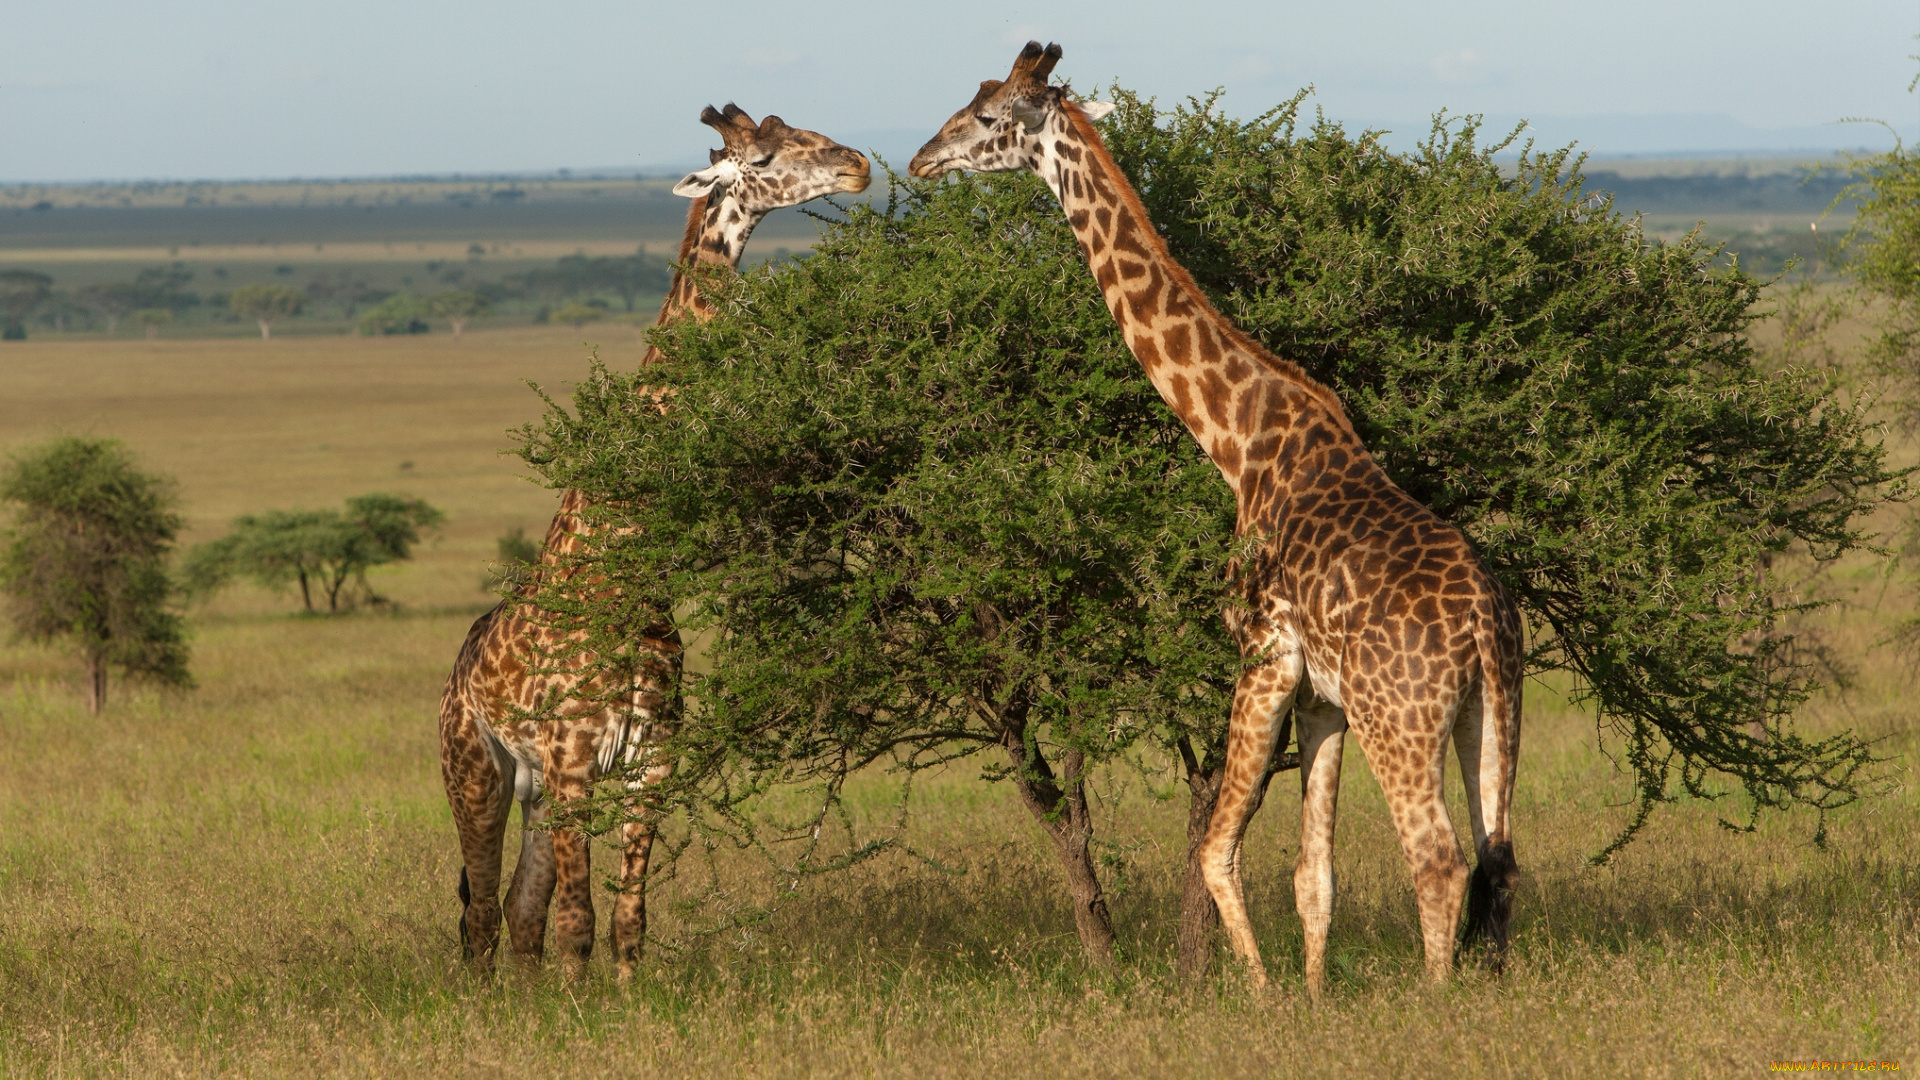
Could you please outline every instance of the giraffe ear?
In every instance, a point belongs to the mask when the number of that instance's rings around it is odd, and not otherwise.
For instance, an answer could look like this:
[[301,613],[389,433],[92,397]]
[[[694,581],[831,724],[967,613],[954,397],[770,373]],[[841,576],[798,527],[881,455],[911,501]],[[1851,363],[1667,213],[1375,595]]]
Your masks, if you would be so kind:
[[1077,103],[1090,121],[1097,122],[1111,113],[1116,107],[1114,103],[1091,100],[1085,100]]
[[731,159],[723,159],[707,169],[689,174],[673,187],[672,192],[680,197],[695,198],[723,192],[740,178],[739,166]]
[[1046,125],[1047,103],[1044,99],[1038,101],[1026,98],[1014,99],[1010,106],[1010,115],[1022,125],[1027,134],[1036,134]]

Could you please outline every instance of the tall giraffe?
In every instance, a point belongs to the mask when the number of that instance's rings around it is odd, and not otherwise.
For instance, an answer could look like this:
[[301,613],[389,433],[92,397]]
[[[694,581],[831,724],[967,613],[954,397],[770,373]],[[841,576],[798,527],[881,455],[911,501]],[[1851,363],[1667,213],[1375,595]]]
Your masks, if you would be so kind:
[[1466,941],[1487,937],[1496,968],[1505,956],[1515,869],[1509,824],[1521,713],[1522,642],[1518,611],[1460,533],[1393,484],[1366,449],[1335,394],[1292,363],[1275,357],[1218,312],[1172,255],[1093,125],[1112,105],[1073,101],[1046,81],[1062,50],[1030,42],[1005,81],[989,80],[911,160],[912,174],[931,178],[959,169],[1035,172],[1056,194],[1122,335],[1156,388],[1222,473],[1238,500],[1237,534],[1257,544],[1233,575],[1237,602],[1225,614],[1248,666],[1235,689],[1224,778],[1201,852],[1204,877],[1233,945],[1260,987],[1267,979],[1247,917],[1241,875],[1241,845],[1290,706],[1298,722],[1302,783],[1302,843],[1293,883],[1304,930],[1306,985],[1317,998],[1325,983],[1325,948],[1334,897],[1332,845],[1344,731],[1351,725],[1380,783],[1415,882],[1428,975],[1438,981],[1451,973],[1456,926],[1469,875],[1443,801],[1442,772],[1449,737],[1460,759],[1476,851]]
[[[545,625],[533,605],[540,576],[570,575],[591,534],[582,492],[569,490],[549,527],[536,576],[472,625],[450,675],[440,708],[441,766],[464,856],[460,882],[462,951],[491,966],[502,916],[498,890],[504,837],[512,802],[522,805],[523,846],[505,902],[512,951],[525,960],[543,956],[549,902],[558,889],[554,936],[567,974],[575,975],[591,954],[594,932],[589,839],[577,831],[537,829],[551,814],[548,796],[560,802],[585,796],[594,781],[622,765],[645,760],[645,747],[664,735],[676,718],[680,643],[670,625],[643,627],[635,637],[634,686],[616,693],[583,677],[591,662],[574,637]],[[723,110],[705,109],[700,119],[720,132],[725,149],[710,152],[710,168],[686,176],[672,190],[692,199],[676,272],[658,321],[712,313],[686,267],[703,264],[735,269],[750,233],[770,211],[836,192],[857,193],[869,186],[870,164],[859,152],[769,115],[758,124],[731,103]],[[629,980],[642,947],[645,928],[644,886],[653,833],[647,825],[624,825],[620,887],[613,907],[610,943],[620,980]],[[645,771],[644,782],[658,782],[671,766],[663,762]],[[542,658],[565,655],[564,671],[543,670]],[[556,714],[538,719],[534,714],[555,702]],[[650,346],[641,363],[655,363],[659,353]]]

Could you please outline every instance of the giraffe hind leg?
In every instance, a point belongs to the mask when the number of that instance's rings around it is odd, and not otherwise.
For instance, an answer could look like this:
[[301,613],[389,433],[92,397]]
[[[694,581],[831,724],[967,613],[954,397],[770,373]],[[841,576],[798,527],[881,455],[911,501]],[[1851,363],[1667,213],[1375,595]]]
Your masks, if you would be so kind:
[[[1476,864],[1468,882],[1467,915],[1461,938],[1462,954],[1484,945],[1487,968],[1498,973],[1503,967],[1510,936],[1513,886],[1518,873],[1506,813],[1510,801],[1510,780],[1504,793],[1500,788],[1500,760],[1486,751],[1499,745],[1500,733],[1487,727],[1485,703],[1477,696],[1465,703],[1454,729],[1455,747],[1461,770],[1475,846]],[[1482,798],[1489,778],[1493,783],[1492,799]]]
[[1426,968],[1431,981],[1444,981],[1451,975],[1455,936],[1469,873],[1443,799],[1442,772],[1452,717],[1442,717],[1436,705],[1410,707],[1403,713],[1378,717],[1365,726],[1356,725],[1360,741],[1382,789],[1411,874],[1418,903]]
[[442,731],[442,771],[452,814],[461,845],[462,861],[458,891],[462,907],[459,928],[463,958],[476,961],[483,969],[491,966],[497,946],[501,919],[499,888],[503,842],[511,805],[511,772],[503,773],[500,757],[479,732],[472,717],[455,701],[443,706]]

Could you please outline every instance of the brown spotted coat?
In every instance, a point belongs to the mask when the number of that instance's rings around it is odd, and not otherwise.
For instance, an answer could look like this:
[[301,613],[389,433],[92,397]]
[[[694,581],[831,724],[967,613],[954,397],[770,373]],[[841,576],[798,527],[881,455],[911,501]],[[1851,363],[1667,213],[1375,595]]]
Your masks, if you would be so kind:
[[1306,930],[1305,978],[1316,996],[1324,984],[1325,948],[1334,895],[1332,846],[1343,734],[1351,726],[1381,785],[1414,880],[1429,975],[1444,979],[1452,969],[1454,932],[1470,877],[1442,798],[1442,764],[1449,739],[1461,762],[1477,857],[1467,933],[1490,938],[1496,965],[1505,949],[1514,872],[1509,821],[1521,717],[1522,633],[1518,611],[1461,534],[1395,485],[1367,451],[1336,395],[1292,363],[1274,356],[1221,315],[1172,256],[1092,123],[1111,106],[1075,102],[1046,82],[1061,50],[1029,43],[1006,81],[990,80],[914,157],[910,171],[925,178],[958,169],[1035,172],[1057,196],[1123,336],[1162,396],[1217,466],[1238,499],[1238,535],[1258,542],[1235,576],[1238,602],[1226,614],[1249,666],[1238,684],[1230,724],[1227,769],[1202,853],[1204,875],[1235,950],[1247,961],[1256,986],[1267,981],[1246,913],[1241,875],[1241,843],[1290,707],[1298,721],[1303,794],[1302,845],[1294,877],[1296,905]]
[[[574,574],[570,565],[591,540],[582,492],[567,491],[547,533],[535,578],[473,624],[448,680],[440,711],[442,772],[463,852],[461,933],[465,954],[491,966],[503,915],[499,892],[504,837],[512,803],[522,805],[523,845],[505,901],[504,919],[514,954],[531,961],[543,956],[549,901],[554,903],[555,940],[568,975],[575,974],[591,955],[594,933],[589,838],[574,829],[539,829],[554,803],[583,797],[597,778],[623,766],[639,770],[635,791],[665,776],[669,764],[648,761],[648,750],[675,722],[681,645],[669,624],[640,628],[634,639],[631,685],[609,688],[585,677],[592,658],[541,620],[533,602],[542,580]],[[711,313],[686,266],[704,264],[734,269],[752,229],[769,211],[827,194],[865,190],[871,167],[864,156],[811,131],[791,128],[772,115],[757,124],[731,103],[723,110],[706,109],[701,120],[720,131],[726,148],[711,153],[711,166],[682,180],[675,192],[693,197],[677,271],[658,319]],[[622,826],[622,859],[611,919],[610,945],[621,980],[630,979],[645,937],[644,881],[653,837],[650,827],[637,822]],[[659,358],[650,345],[642,364]]]

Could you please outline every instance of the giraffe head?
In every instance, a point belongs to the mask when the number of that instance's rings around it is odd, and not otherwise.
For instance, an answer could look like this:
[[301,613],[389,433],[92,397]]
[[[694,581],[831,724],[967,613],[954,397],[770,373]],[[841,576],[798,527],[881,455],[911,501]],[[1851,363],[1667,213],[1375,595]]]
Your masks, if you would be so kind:
[[870,164],[864,155],[812,131],[794,128],[772,114],[757,123],[736,105],[730,103],[721,111],[708,105],[700,119],[720,133],[725,148],[710,152],[710,167],[688,175],[673,188],[675,194],[691,198],[709,195],[715,204],[730,195],[746,213],[756,216],[832,193],[857,193],[866,189],[870,180]]
[[1018,56],[1007,79],[983,81],[971,102],[953,115],[913,158],[908,171],[917,177],[932,178],[954,170],[995,171],[1037,171],[1045,158],[1045,134],[1064,120],[1063,109],[1069,105],[1078,106],[1092,121],[1104,117],[1114,106],[1096,101],[1070,102],[1062,88],[1049,86],[1047,79],[1063,52],[1056,43],[1042,48],[1037,41],[1030,41]]

